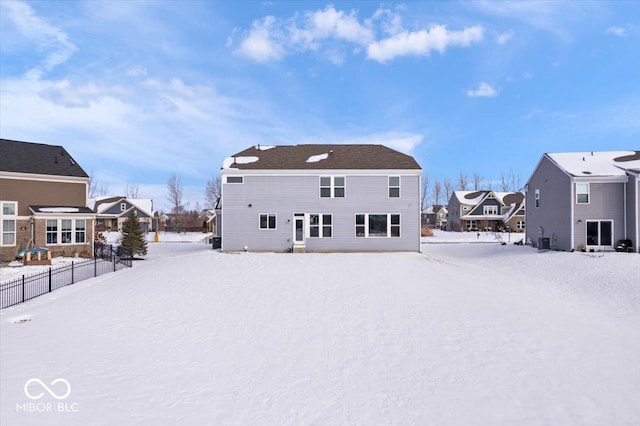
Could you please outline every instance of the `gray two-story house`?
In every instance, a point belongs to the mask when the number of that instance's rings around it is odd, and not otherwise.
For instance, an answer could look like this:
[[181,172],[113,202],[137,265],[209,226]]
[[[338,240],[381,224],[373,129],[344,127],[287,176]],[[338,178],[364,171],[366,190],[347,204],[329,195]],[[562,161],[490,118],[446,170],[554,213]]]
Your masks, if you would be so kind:
[[222,168],[222,199],[220,217],[221,242],[223,251],[355,251],[420,251],[420,167],[413,157],[381,145],[296,145],[292,146],[258,146],[249,148],[227,159]]
[[454,191],[448,203],[447,229],[453,231],[502,231],[525,232],[525,211],[524,195],[519,192],[500,192],[489,190],[479,190],[477,191]]
[[545,242],[552,249],[571,251],[576,250],[612,250],[618,240],[630,239],[638,252],[640,212],[640,151],[547,153],[541,158],[526,186],[527,224],[527,239],[534,247]]

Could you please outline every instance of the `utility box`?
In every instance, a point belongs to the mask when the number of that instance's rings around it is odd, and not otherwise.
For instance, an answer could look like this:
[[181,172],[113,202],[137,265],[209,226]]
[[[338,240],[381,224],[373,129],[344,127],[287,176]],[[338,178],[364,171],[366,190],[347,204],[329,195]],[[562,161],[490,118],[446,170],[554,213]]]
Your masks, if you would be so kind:
[[541,237],[539,238],[538,239],[538,250],[549,250],[550,248],[550,238],[548,237]]
[[211,240],[212,245],[212,249],[221,249],[221,237],[212,237]]

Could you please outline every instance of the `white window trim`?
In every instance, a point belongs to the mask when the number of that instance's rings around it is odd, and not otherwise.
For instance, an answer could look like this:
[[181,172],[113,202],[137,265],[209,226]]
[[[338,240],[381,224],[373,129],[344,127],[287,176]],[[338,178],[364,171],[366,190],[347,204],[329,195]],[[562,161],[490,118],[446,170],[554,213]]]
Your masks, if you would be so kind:
[[[590,194],[590,184],[588,183],[578,182],[576,183],[575,184],[575,200],[576,204],[585,205],[591,204],[590,203],[591,199]],[[580,202],[579,199],[579,195],[584,194],[585,194],[584,192],[578,192],[578,185],[586,185],[587,188],[586,195],[587,195],[587,202]]]
[[[262,231],[270,231],[277,230],[277,214],[273,213],[260,213],[258,216],[258,229]],[[267,219],[267,227],[262,227],[261,224],[261,217],[266,215]],[[269,219],[270,215],[274,217],[274,221],[275,227],[270,229],[269,224]]]
[[[18,201],[0,201],[0,246],[5,247],[15,247],[17,244],[17,229],[18,207]],[[13,236],[13,244],[4,244],[4,237],[5,233],[4,226],[4,220],[13,221],[14,225]],[[13,204],[14,208],[14,215],[5,215],[3,212],[3,208],[5,204]]]
[[120,204],[120,208],[121,212],[127,211],[126,210],[126,205],[127,207],[126,202],[125,204],[124,202]]
[[[402,224],[402,215],[399,213],[356,213],[354,216],[354,237],[358,239],[363,238],[381,239],[386,238],[402,238],[402,234],[401,230]],[[387,215],[387,236],[369,236],[369,215]],[[399,216],[400,222],[398,225],[391,225],[391,217],[396,215]],[[357,236],[357,226],[364,226],[365,236]],[[400,232],[400,236],[392,236],[391,227],[393,226],[398,227]],[[364,215],[364,225],[357,225],[357,215]]]
[[524,229],[526,228],[526,224],[525,220],[520,220],[516,222],[516,229]]
[[[305,218],[307,223],[306,238],[333,238],[334,232],[333,223],[334,225],[333,218],[333,214],[329,213],[308,213]],[[318,237],[311,236],[311,228],[312,226],[310,216],[317,215],[319,216],[319,221],[318,225],[312,225],[314,226],[318,226]],[[323,229],[326,225],[331,227],[331,237],[323,237]],[[324,224],[324,216],[331,216],[331,223],[327,225]]]
[[[615,221],[612,219],[595,219],[593,220],[585,220],[585,247],[595,248],[596,247],[613,247],[615,244]],[[611,245],[602,245],[601,242],[602,238],[601,231],[601,222],[611,222]],[[588,222],[594,222],[598,223],[598,244],[592,245],[588,243]]]
[[[498,206],[496,205],[484,205],[483,208],[483,215],[498,215]],[[488,212],[488,209],[491,208],[492,212]]]
[[[318,194],[319,198],[346,198],[346,180],[347,182],[346,176],[342,175],[321,175],[318,179],[318,186],[319,190]],[[336,197],[335,194],[336,185],[335,184],[335,178],[341,178],[345,181],[343,186],[338,186],[338,188],[344,188],[344,197]],[[322,188],[330,188],[330,197],[322,197]],[[322,186],[322,178],[330,178],[330,186]]]
[[[388,198],[401,198],[401,176],[397,175],[389,175],[387,179],[388,183],[388,187],[387,194]],[[390,191],[393,187],[398,189],[398,196],[396,197],[391,197],[390,192]],[[392,186],[390,180],[391,178],[395,178],[396,176],[398,179],[398,185],[396,186]]]
[[[88,244],[87,234],[88,235],[87,223],[87,219],[63,217],[57,218],[45,218],[45,244],[48,246],[66,246],[82,244]],[[71,242],[62,242],[62,220],[71,220]],[[47,238],[48,234],[53,233],[47,231],[47,220],[55,220],[57,225],[55,233],[56,233],[56,243],[48,243]],[[76,225],[78,220],[83,220],[85,223],[84,232],[85,236],[84,241],[80,242],[76,241],[76,236],[77,230]]]

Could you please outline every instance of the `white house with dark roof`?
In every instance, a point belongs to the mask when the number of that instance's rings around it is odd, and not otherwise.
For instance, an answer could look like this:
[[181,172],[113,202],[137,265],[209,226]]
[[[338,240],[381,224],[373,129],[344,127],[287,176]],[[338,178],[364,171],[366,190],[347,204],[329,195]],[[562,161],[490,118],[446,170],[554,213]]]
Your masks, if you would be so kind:
[[222,200],[219,214],[222,251],[416,251],[420,251],[420,167],[413,157],[381,145],[297,145],[293,146],[254,146],[225,159],[222,169]]
[[518,232],[524,232],[525,226],[525,202],[524,195],[519,192],[500,192],[489,190],[480,190],[476,191],[454,191],[448,203],[447,229],[453,231],[474,231],[478,230],[497,231],[503,231],[508,230]]
[[546,153],[541,158],[526,186],[527,210],[527,238],[533,245],[548,244],[551,249],[571,251],[576,250],[603,250],[613,249],[619,240],[631,240],[636,253],[640,236],[640,151],[613,151],[601,152]]

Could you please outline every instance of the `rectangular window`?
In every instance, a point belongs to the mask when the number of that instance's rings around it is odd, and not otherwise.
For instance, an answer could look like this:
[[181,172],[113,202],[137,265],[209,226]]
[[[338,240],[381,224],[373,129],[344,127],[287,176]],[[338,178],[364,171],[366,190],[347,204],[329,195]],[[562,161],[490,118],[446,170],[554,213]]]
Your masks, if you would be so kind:
[[309,214],[309,236],[313,238],[332,238],[332,214]]
[[576,203],[579,204],[587,204],[589,203],[589,199],[590,185],[587,183],[576,183]]
[[16,231],[17,209],[17,202],[1,202],[0,219],[0,246],[15,246],[16,242]]
[[366,232],[365,215],[363,214],[357,214],[356,217],[356,237],[366,237]]
[[15,245],[16,239],[16,221],[9,219],[4,219],[1,221],[2,227],[2,246],[11,246]]
[[587,241],[587,246],[604,246],[609,247],[613,245],[613,221],[586,221]]
[[388,179],[388,196],[391,198],[399,198],[400,196],[400,177],[398,176],[389,176]]
[[120,208],[122,212],[126,211],[126,205],[127,207],[126,203],[121,203]]
[[242,184],[243,182],[243,176],[227,176],[226,181],[228,183],[238,184]]
[[467,221],[467,230],[469,231],[478,229],[477,228],[477,224],[475,220],[471,220]]
[[525,221],[517,221],[516,226],[516,228],[519,230],[521,230],[525,229]]
[[260,214],[259,217],[259,229],[264,230],[269,230],[276,229],[276,214]]
[[483,214],[486,215],[497,215],[498,213],[498,206],[496,205],[487,205],[483,206]]
[[320,197],[325,198],[345,198],[345,182],[346,178],[343,176],[320,176]]
[[81,219],[77,219],[79,220],[75,220],[75,243],[79,244],[80,243],[84,243],[86,239],[86,224],[85,220]]
[[536,208],[540,207],[540,189],[535,189],[535,206]]
[[357,214],[355,227],[356,237],[361,238],[400,237],[400,214]]
[[47,244],[58,244],[58,220],[52,219],[46,219],[46,238]]
[[64,244],[70,244],[73,242],[72,239],[72,220],[64,219],[65,220],[61,220],[61,243]]

